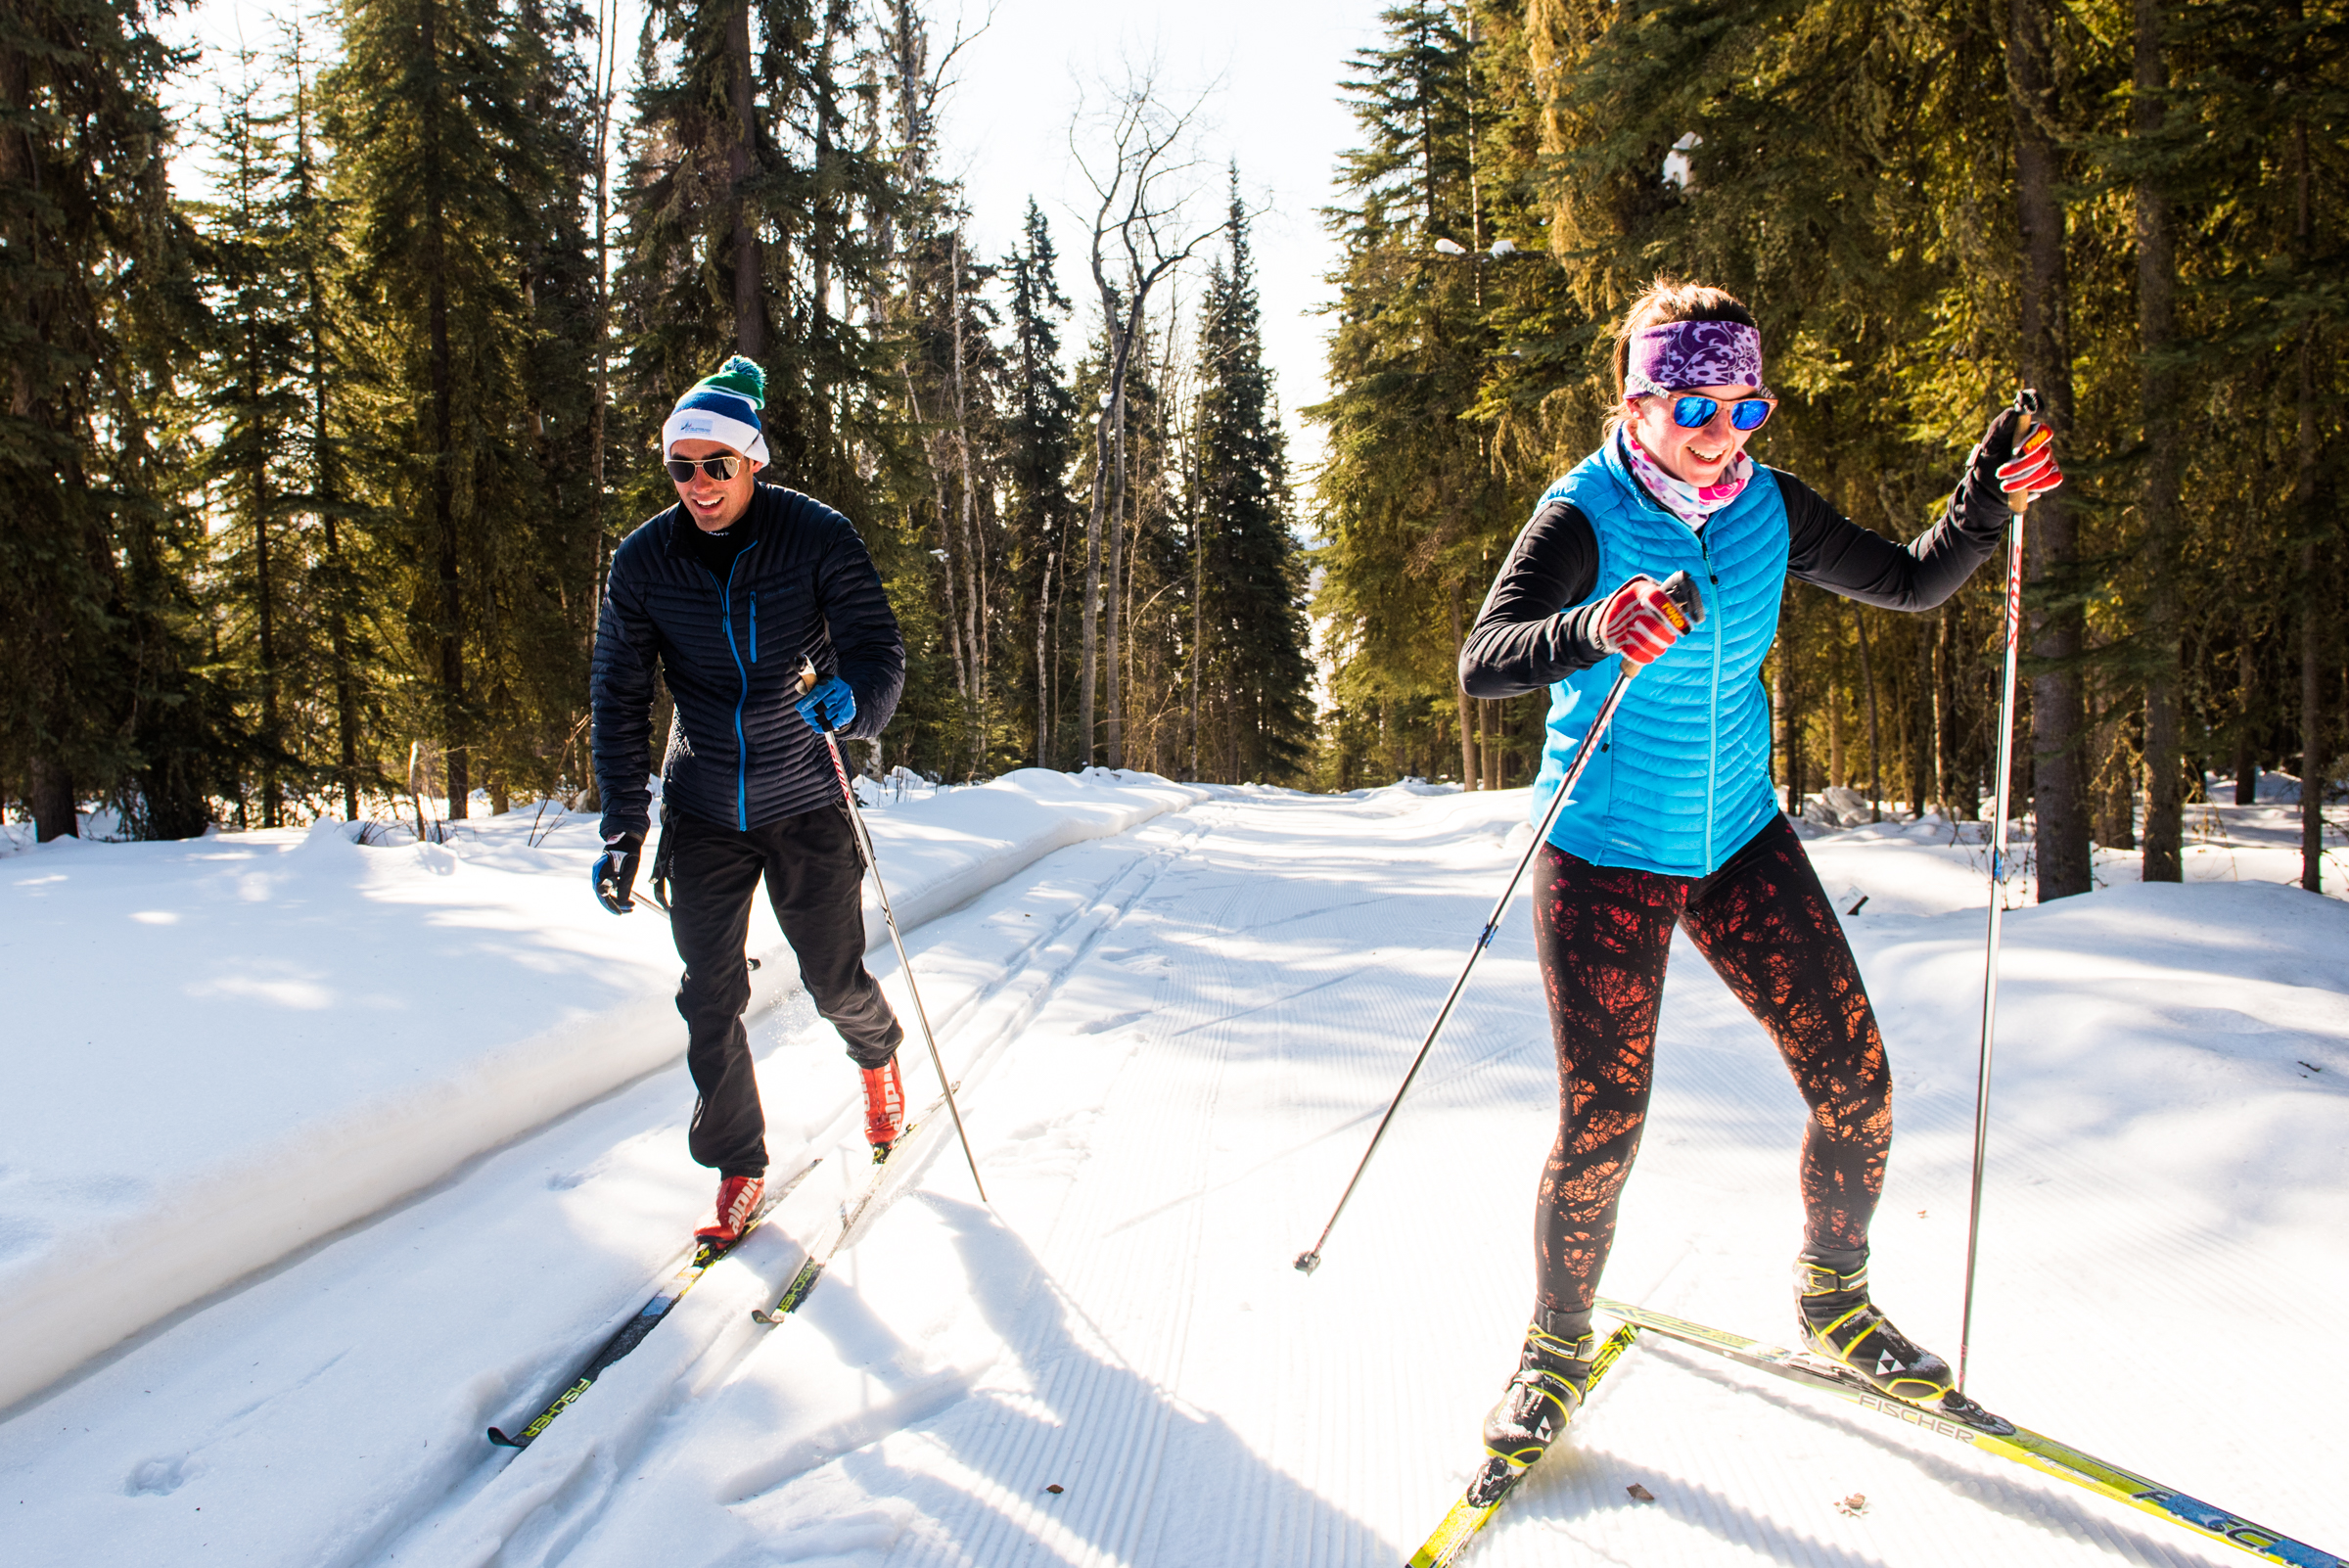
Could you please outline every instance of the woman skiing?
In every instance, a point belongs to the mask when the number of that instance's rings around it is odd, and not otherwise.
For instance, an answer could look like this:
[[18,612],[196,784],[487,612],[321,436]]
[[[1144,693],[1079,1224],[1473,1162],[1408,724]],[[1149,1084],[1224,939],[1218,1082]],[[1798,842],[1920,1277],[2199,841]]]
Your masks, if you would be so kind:
[[[1851,950],[1769,778],[1770,712],[1759,674],[1773,640],[1787,576],[1884,609],[1937,607],[1996,549],[2009,513],[2004,491],[2038,493],[2061,483],[2044,428],[2012,458],[2018,412],[1994,418],[1934,528],[1903,546],[1853,524],[1792,475],[1755,465],[1743,447],[1773,410],[1752,313],[1722,290],[1659,281],[1630,306],[1613,347],[1620,399],[1601,446],[1543,494],[1495,580],[1459,660],[1464,689],[1482,699],[1551,688],[1545,751],[1533,795],[1537,822],[1620,667],[1640,669],[1536,861],[1536,940],[1560,1070],[1560,1130],[1539,1185],[1536,1299],[1519,1368],[1486,1423],[1487,1476],[1497,1487],[1539,1455],[1577,1408],[1590,1376],[1592,1306],[1643,1124],[1670,937],[1677,923],[1773,1038],[1810,1110],[1799,1166],[1807,1227],[1794,1271],[1802,1341],[1900,1399],[1931,1406],[1954,1394],[1947,1362],[1904,1337],[1868,1299],[1867,1225],[1882,1187],[1891,1130],[1890,1079],[1882,1040]],[[1695,579],[1708,613],[1685,630],[1658,582],[1679,570]]]

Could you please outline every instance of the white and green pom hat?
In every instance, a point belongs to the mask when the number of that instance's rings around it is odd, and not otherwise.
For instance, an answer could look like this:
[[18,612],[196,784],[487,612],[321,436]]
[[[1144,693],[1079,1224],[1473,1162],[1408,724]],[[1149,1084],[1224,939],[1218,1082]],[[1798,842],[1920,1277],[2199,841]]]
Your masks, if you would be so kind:
[[665,459],[678,439],[713,440],[736,450],[760,464],[769,460],[759,412],[763,405],[764,374],[758,364],[745,356],[730,356],[718,371],[695,384],[676,403],[662,428],[662,447]]

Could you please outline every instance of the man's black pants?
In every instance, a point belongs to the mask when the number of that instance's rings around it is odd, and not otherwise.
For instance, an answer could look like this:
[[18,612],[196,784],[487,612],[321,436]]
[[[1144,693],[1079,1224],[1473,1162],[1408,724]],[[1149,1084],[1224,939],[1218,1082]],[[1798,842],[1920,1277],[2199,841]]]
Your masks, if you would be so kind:
[[820,1014],[835,1026],[860,1068],[879,1067],[893,1056],[904,1034],[877,982],[862,963],[865,938],[860,902],[861,865],[845,807],[829,807],[788,817],[743,832],[675,812],[664,831],[676,839],[670,886],[672,936],[685,966],[675,1003],[689,1030],[688,1064],[699,1097],[688,1140],[693,1159],[727,1176],[761,1175],[766,1165],[763,1118],[743,1015],[751,994],[745,948],[752,900],[762,874],[779,923],[800,964],[802,978]]

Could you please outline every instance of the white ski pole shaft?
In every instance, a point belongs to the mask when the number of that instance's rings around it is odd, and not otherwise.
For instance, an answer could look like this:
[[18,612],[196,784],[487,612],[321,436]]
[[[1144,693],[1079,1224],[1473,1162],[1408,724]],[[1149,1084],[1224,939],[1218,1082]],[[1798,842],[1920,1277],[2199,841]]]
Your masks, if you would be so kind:
[[[1961,1322],[1957,1383],[1962,1394],[1966,1376],[1987,1145],[1988,1117],[1999,976],[1999,962],[2011,792],[2012,752],[2024,561],[2024,527],[2029,491],[2009,491],[2006,496],[2009,507],[2007,578],[2004,600],[2004,661],[1992,837],[1991,883],[1986,939],[1986,964],[1979,1045],[1977,1090]],[[2027,390],[2016,399],[2025,416],[2015,438],[2014,451],[2018,454],[2035,425],[2033,416],[2041,405],[2036,393]]]
[[[1625,665],[1617,674],[1525,851],[1499,896],[1466,960],[1380,1121],[1365,1151],[1315,1243],[1294,1260],[1293,1268],[1310,1275],[1321,1263],[1321,1253],[1417,1074],[1432,1050],[1479,957],[1495,937],[1510,899],[1599,743],[1638,666]],[[1702,622],[1705,612],[1701,594],[1685,573],[1677,573],[1662,585],[1683,613],[1682,632]]]
[[959,1111],[954,1092],[916,985],[913,969],[895,916],[869,829],[863,818],[833,730],[826,728],[821,732],[840,786],[864,866],[870,868],[882,905],[886,924],[896,949],[916,1019],[941,1083],[951,1118],[983,1203],[989,1201]]

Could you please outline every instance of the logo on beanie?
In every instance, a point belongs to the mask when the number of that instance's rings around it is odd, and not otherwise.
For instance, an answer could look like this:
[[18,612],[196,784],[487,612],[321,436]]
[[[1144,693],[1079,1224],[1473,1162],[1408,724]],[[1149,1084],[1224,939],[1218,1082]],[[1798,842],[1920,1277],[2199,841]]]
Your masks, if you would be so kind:
[[663,450],[680,438],[704,438],[734,448],[757,463],[765,463],[768,453],[759,415],[763,403],[764,374],[754,361],[738,355],[729,357],[717,372],[699,381],[680,397],[662,428]]

